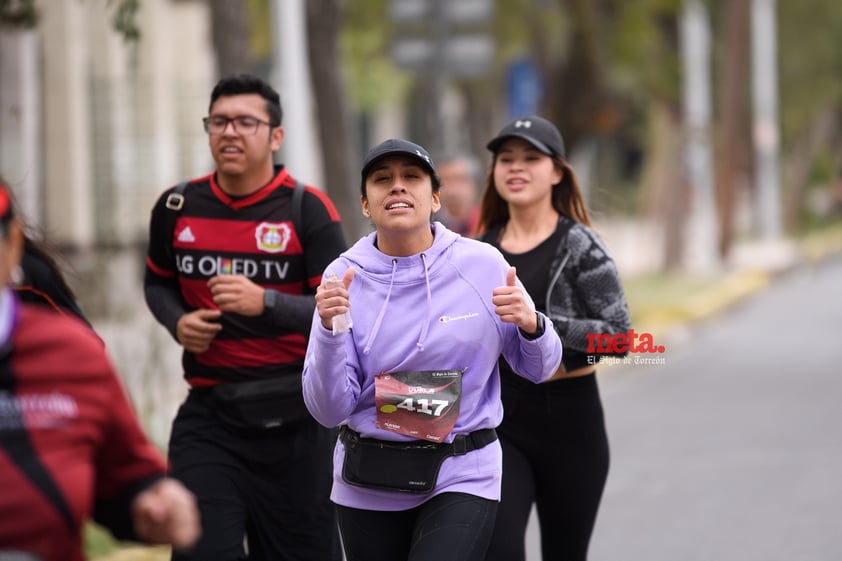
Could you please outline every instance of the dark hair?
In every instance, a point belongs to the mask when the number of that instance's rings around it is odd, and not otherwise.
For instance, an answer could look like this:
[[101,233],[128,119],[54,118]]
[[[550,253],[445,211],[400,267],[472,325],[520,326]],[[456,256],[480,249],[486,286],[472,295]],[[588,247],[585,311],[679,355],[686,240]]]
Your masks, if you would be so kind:
[[62,267],[58,263],[59,252],[49,244],[43,240],[37,240],[36,235],[26,224],[24,227],[24,254],[32,255],[44,262],[53,274],[52,278],[59,286],[72,300],[76,300],[76,294],[69,286],[62,271]]
[[2,235],[6,235],[7,224],[17,217],[23,229],[24,252],[35,256],[44,262],[54,274],[54,280],[71,298],[75,299],[75,294],[66,282],[57,258],[60,254],[43,240],[39,241],[39,233],[20,219],[17,207],[17,202],[11,189],[0,175],[0,197],[6,198],[7,209],[0,212],[0,217],[3,221]]
[[266,100],[266,108],[269,115],[271,126],[281,126],[283,114],[280,99],[278,92],[262,79],[256,76],[248,74],[236,74],[220,79],[211,93],[209,111],[219,97],[247,94],[258,94]]
[[[568,162],[558,155],[551,158],[555,166],[563,172],[562,180],[553,186],[551,201],[553,207],[559,214],[591,227],[589,212],[574,172]],[[476,236],[498,225],[506,223],[510,217],[507,201],[500,196],[496,189],[494,182],[494,168],[498,156],[496,152],[486,178],[486,183],[480,203],[480,214]]]

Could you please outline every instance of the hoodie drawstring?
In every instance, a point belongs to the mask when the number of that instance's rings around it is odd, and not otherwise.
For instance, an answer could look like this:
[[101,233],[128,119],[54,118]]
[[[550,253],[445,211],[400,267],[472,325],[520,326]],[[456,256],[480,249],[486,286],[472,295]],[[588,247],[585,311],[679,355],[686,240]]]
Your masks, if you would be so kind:
[[432,312],[432,306],[431,291],[429,277],[429,273],[427,265],[426,255],[422,252],[421,257],[423,264],[427,296],[427,314],[426,318],[422,320],[422,330],[417,343],[417,347],[420,351],[424,349],[423,343],[424,343],[428,330]]
[[397,269],[397,259],[392,259],[392,273],[387,294],[383,304],[381,307],[370,335],[363,350],[363,354],[369,354],[371,347],[378,333],[390,299],[392,289],[394,284],[394,280]]
[[[367,340],[363,350],[363,355],[368,355],[372,345],[377,336],[390,300],[392,290],[397,269],[397,259],[392,259],[392,272],[386,297],[379,311],[370,335]],[[427,313],[425,318],[421,320],[422,327],[416,347],[420,350],[424,350],[424,343],[429,327],[430,319],[432,312],[432,299],[429,276],[429,271],[427,265],[426,255],[422,253],[421,258],[423,265],[425,281],[427,301]]]

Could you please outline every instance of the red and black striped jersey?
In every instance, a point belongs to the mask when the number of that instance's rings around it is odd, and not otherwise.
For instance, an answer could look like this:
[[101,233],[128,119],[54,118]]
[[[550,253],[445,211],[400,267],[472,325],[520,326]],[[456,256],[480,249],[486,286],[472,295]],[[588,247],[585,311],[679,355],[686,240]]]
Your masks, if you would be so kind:
[[[207,284],[212,277],[222,274],[244,275],[258,285],[292,295],[313,295],[325,267],[346,248],[338,212],[325,192],[306,186],[301,203],[300,232],[293,225],[292,204],[295,181],[283,167],[279,167],[273,180],[254,194],[234,199],[220,189],[213,174],[190,182],[184,192],[184,203],[178,214],[174,230],[169,232],[166,199],[174,187],[162,194],[152,211],[147,266],[147,282],[168,283],[179,293],[185,309],[217,309]],[[263,316],[252,317],[225,312],[220,319],[222,328],[207,351],[198,355],[187,351],[182,355],[185,377],[193,385],[251,380],[293,371],[299,374],[306,348],[310,318],[296,330],[278,325]]]
[[130,403],[98,337],[81,320],[58,314],[46,307],[23,304],[8,346],[0,359],[0,526],[0,550],[20,550],[35,553],[45,561],[75,561],[84,559],[82,523],[93,515],[123,539],[132,537],[130,505],[137,493],[165,474],[166,466],[160,453],[147,439],[137,421]]

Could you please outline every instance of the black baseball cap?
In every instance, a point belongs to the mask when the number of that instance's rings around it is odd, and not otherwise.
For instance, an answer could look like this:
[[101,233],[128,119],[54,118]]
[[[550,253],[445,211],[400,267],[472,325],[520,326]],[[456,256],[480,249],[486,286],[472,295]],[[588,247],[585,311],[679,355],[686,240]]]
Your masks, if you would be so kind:
[[424,169],[430,173],[433,183],[434,189],[438,189],[439,184],[438,179],[433,161],[426,149],[421,146],[407,140],[401,139],[388,139],[370,149],[365,158],[362,167],[361,176],[364,183],[370,170],[377,161],[385,157],[395,155],[407,155],[416,158]]
[[562,137],[556,126],[548,120],[538,116],[532,115],[516,119],[504,126],[495,138],[488,142],[486,148],[495,154],[507,139],[514,137],[526,140],[543,153],[549,156],[558,156],[565,158],[565,149]]

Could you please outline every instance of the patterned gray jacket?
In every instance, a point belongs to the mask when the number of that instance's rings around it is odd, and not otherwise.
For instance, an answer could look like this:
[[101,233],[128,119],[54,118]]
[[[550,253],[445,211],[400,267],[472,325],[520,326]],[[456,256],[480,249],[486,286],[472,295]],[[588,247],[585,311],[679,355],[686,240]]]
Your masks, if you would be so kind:
[[623,356],[628,353],[588,353],[589,334],[612,335],[629,332],[631,325],[630,313],[617,268],[601,238],[590,228],[569,218],[561,216],[558,224],[567,230],[566,235],[562,235],[549,269],[550,280],[544,304],[547,315],[551,318],[564,346],[563,362],[568,371],[588,364],[587,355],[612,354]]

